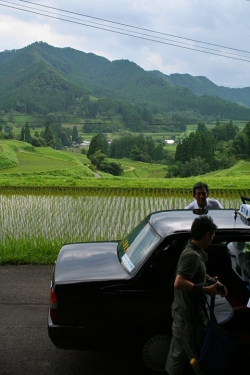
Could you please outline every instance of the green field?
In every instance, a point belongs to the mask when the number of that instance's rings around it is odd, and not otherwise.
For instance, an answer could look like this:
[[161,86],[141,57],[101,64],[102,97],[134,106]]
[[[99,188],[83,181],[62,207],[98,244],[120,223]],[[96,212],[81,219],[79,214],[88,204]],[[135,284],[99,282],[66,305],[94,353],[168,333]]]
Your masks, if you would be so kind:
[[[6,187],[25,187],[32,186],[57,187],[64,187],[93,188],[142,189],[148,188],[153,189],[172,189],[176,190],[183,189],[191,189],[194,183],[200,180],[206,181],[209,185],[211,189],[232,190],[250,190],[250,162],[245,161],[241,161],[233,167],[229,169],[210,173],[206,175],[193,177],[182,179],[181,178],[169,179],[164,178],[167,167],[159,164],[136,162],[126,158],[114,161],[119,161],[124,169],[124,175],[121,177],[116,177],[97,171],[95,175],[88,167],[89,161],[86,155],[81,154],[78,149],[71,149],[68,151],[57,151],[47,147],[35,148],[28,144],[23,142],[12,140],[0,141],[1,161],[8,150],[8,168],[0,169],[0,185],[2,188]],[[13,166],[11,166],[11,159],[10,154],[13,158]]]

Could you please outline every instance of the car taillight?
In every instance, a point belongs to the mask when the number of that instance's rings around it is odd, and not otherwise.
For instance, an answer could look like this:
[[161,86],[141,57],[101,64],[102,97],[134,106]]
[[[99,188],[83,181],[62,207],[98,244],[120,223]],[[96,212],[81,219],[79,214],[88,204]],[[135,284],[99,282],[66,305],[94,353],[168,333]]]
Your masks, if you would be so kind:
[[57,297],[55,292],[53,288],[51,288],[50,297],[50,305],[49,303],[50,309],[50,315],[51,319],[54,324],[57,324],[58,320],[58,312],[57,307],[58,309],[57,301]]

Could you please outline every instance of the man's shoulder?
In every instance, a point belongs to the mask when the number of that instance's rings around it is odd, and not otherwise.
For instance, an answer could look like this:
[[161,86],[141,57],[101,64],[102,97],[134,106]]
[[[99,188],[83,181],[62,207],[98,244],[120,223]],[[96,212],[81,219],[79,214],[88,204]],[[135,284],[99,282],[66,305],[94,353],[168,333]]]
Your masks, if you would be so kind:
[[194,200],[194,201],[189,204],[189,205],[184,208],[186,209],[194,209],[198,208],[198,206],[196,200]]
[[206,199],[210,202],[214,202],[219,203],[218,200],[217,200],[213,198],[208,198]]
[[198,256],[199,254],[197,250],[197,246],[191,241],[189,241],[186,245],[184,249],[183,248],[182,256],[188,256],[186,255],[190,256],[191,255]]
[[207,198],[207,205],[212,207],[215,208],[222,208],[222,206],[219,201],[213,198]]

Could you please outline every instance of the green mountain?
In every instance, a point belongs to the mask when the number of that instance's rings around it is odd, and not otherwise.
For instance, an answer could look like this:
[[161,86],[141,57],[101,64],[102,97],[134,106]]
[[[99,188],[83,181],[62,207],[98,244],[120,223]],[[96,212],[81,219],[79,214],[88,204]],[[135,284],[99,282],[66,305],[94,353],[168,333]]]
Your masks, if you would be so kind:
[[204,76],[196,76],[194,77],[188,74],[174,74],[166,75],[158,71],[151,71],[152,75],[169,83],[178,87],[184,87],[188,88],[196,95],[201,96],[206,95],[220,98],[243,106],[250,107],[250,87],[240,88],[230,88],[222,86],[218,86]]
[[[114,103],[133,105],[137,108],[146,108],[154,114],[183,113],[191,112],[203,116],[218,116],[232,119],[249,120],[250,112],[250,88],[238,89],[220,88],[204,77],[194,77],[186,75],[172,75],[168,76],[156,71],[147,72],[134,63],[127,60],[110,61],[105,58],[89,53],[80,52],[71,48],[56,48],[42,42],[37,42],[19,50],[0,52],[0,109],[7,111],[16,110],[27,113],[38,113],[43,115],[53,112],[72,112],[77,110],[78,103],[91,95],[100,98],[105,98]],[[219,95],[220,91],[224,93],[224,97]],[[236,94],[230,96],[231,92]]]

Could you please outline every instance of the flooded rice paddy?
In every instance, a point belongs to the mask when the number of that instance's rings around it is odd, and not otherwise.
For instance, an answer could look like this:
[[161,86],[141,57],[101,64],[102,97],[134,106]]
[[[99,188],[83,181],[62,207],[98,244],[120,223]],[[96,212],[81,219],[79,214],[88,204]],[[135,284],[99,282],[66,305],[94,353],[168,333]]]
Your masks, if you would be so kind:
[[[186,205],[192,201],[192,197],[181,196],[177,197],[171,196],[133,196],[117,195],[113,194],[109,196],[95,195],[64,196],[56,195],[14,195],[0,195],[0,210],[1,244],[2,246],[6,245],[11,241],[22,243],[29,242],[33,242],[35,247],[39,247],[39,242],[44,241],[62,243],[88,241],[111,240],[120,239],[131,230],[148,214],[153,211],[179,209],[185,208]],[[241,201],[239,196],[235,197],[224,197],[218,198],[222,204],[224,208],[239,208]]]

